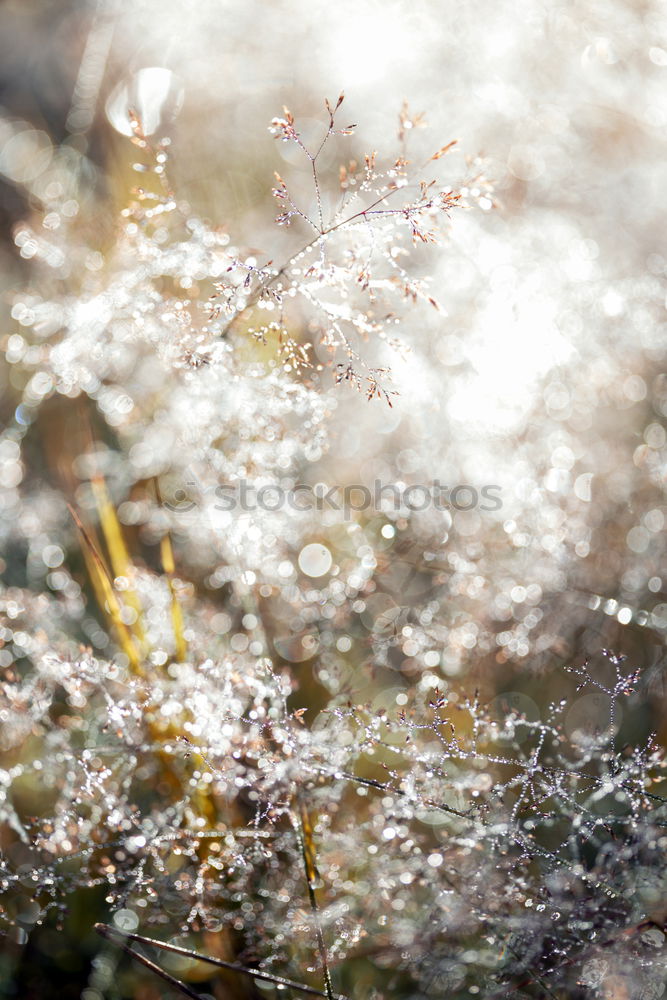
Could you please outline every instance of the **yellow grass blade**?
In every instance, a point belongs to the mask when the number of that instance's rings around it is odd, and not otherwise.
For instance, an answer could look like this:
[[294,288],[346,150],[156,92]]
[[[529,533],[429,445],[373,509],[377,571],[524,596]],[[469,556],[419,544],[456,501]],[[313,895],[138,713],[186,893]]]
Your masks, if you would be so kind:
[[316,855],[312,825],[307,810],[304,805],[300,802],[300,814],[302,834],[302,843],[304,863],[307,879],[311,887],[314,888],[319,879],[319,875],[316,864]]
[[91,576],[96,593],[102,597],[102,606],[107,612],[116,630],[122,650],[128,658],[132,671],[138,675],[143,676],[140,656],[127,625],[122,621],[122,609],[113,587],[111,577],[102,557],[79,516],[72,506],[68,505],[69,509],[82,538],[84,555],[88,566],[92,569]]
[[[161,539],[160,548],[162,567],[167,578],[171,599],[171,615],[175,641],[176,657],[178,663],[187,660],[187,645],[184,634],[184,625],[182,612],[174,584],[175,564],[173,549],[169,534],[165,533]],[[157,501],[161,502],[158,480],[154,479],[154,484]]]
[[[134,567],[127,549],[118,517],[109,495],[104,477],[98,473],[91,475],[91,484],[96,505],[114,576],[132,580]],[[131,628],[140,643],[145,644],[145,634],[142,623],[142,607],[138,595],[129,587],[124,593],[124,603],[135,611],[137,617]]]

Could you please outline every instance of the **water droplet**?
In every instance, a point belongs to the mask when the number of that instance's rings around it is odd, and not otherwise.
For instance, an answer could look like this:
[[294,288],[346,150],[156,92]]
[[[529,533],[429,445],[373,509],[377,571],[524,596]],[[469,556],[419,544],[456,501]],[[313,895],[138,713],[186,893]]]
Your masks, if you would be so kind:
[[169,123],[177,116],[183,104],[184,90],[181,84],[170,70],[160,67],[148,67],[140,70],[128,80],[123,81],[114,88],[107,101],[105,108],[107,117],[112,126],[123,135],[130,136],[134,134],[129,112],[136,114],[140,122],[144,136],[152,135]]
[[332,565],[332,556],[328,548],[321,544],[317,543],[312,543],[307,545],[301,550],[298,560],[299,567],[304,574],[311,577],[317,577],[322,576],[328,572]]

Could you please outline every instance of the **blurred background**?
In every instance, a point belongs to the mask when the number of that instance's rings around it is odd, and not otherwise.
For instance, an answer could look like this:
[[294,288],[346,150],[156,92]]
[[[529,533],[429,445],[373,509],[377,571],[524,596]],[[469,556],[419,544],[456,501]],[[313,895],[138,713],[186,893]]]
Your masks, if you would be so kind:
[[[281,261],[290,240],[273,223],[273,170],[307,184],[309,166],[266,130],[286,104],[306,131],[322,116],[323,101],[345,91],[344,115],[359,126],[349,155],[394,154],[401,102],[426,115],[429,148],[459,140],[446,164],[453,181],[480,170],[493,184],[493,201],[454,211],[444,247],[415,256],[445,312],[417,309],[402,335],[411,352],[392,366],[398,396],[390,409],[322,378],[319,390],[327,401],[326,440],[308,453],[300,474],[313,482],[497,485],[503,501],[499,511],[417,512],[403,523],[363,525],[377,551],[388,550],[375,575],[377,586],[339,650],[338,672],[312,663],[297,628],[286,630],[279,606],[272,611],[274,655],[300,672],[303,698],[317,708],[325,693],[338,694],[359,670],[359,649],[390,620],[434,624],[426,640],[410,633],[363,683],[366,696],[393,693],[428,667],[444,679],[534,711],[561,692],[560,665],[611,649],[648,670],[632,726],[664,735],[667,595],[665,537],[667,454],[667,250],[665,246],[667,8],[657,0],[522,0],[467,3],[342,0],[334,4],[211,0],[89,0],[5,0],[0,6],[0,290],[3,312],[0,416],[8,428],[32,422],[21,409],[26,378],[18,361],[31,349],[33,254],[25,225],[40,229],[51,198],[66,199],[77,239],[87,246],[64,285],[76,287],[76,266],[101,271],[132,184],[132,153],[119,112],[144,68],[164,69],[159,100],[170,137],[170,183],[196,215],[231,234],[236,243]],[[89,930],[105,904],[101,898],[74,895],[63,932],[46,926],[7,943],[4,985],[7,996],[102,998],[94,970],[111,965]],[[71,463],[75,418],[52,400],[27,437],[27,479],[42,491],[61,488],[57,462]],[[3,565],[8,585],[34,585],[28,555],[44,524],[6,522]],[[294,541],[323,540],[343,564],[346,544],[327,520],[294,530]],[[183,572],[201,588],[215,590],[202,536],[202,552],[182,548]],[[165,995],[138,972],[125,972],[122,996],[144,999]],[[131,484],[111,472],[116,501],[126,500]],[[569,724],[596,727],[589,702]],[[13,490],[11,454],[2,486]],[[184,463],[171,485],[178,489],[188,474]]]

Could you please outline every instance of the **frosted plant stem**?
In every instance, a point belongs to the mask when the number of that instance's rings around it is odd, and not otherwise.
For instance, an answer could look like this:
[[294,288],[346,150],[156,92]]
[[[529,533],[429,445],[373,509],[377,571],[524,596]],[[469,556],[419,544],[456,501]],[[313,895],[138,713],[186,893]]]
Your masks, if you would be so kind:
[[123,938],[128,936],[105,925],[97,923],[95,927],[96,932],[106,939],[116,944],[125,952],[155,974],[193,1000],[203,1000],[202,994],[197,993],[184,983],[172,976],[160,967],[123,942]]
[[314,920],[317,942],[324,975],[325,993],[327,1000],[334,1000],[334,996],[325,941],[323,935],[315,890],[315,884],[317,877],[317,872],[315,864],[314,847],[309,816],[304,804],[299,801],[299,819],[293,818],[293,823],[302,853],[307,884],[310,905]]
[[[293,989],[304,994],[320,997],[328,997],[325,992],[316,988],[285,977],[250,968],[239,963],[231,962],[201,954],[191,949],[184,948],[173,944],[131,933],[119,932],[105,925],[97,924],[95,928],[99,934],[115,942],[118,937],[131,941],[150,946],[224,969],[252,977],[275,985]],[[340,994],[334,994],[333,1000],[348,1000],[347,996]]]

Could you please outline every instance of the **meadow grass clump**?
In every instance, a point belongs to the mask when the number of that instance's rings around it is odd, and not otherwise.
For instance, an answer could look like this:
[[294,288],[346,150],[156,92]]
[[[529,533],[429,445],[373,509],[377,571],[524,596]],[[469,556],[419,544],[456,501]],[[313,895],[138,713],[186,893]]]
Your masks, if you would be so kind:
[[[481,555],[470,542],[465,557],[445,548],[453,518],[439,510],[420,520],[402,508],[326,520],[319,511],[268,505],[252,513],[218,503],[220,483],[292,490],[326,451],[341,384],[396,405],[386,350],[401,359],[406,310],[441,308],[411,258],[440,239],[452,211],[491,199],[480,171],[456,184],[431,179],[455,151],[452,140],[415,162],[406,139],[425,122],[403,105],[395,156],[354,150],[333,172],[322,170],[323,150],[356,139],[355,126],[339,124],[343,95],[327,109],[317,141],[307,141],[288,108],[270,124],[275,140],[294,146],[308,168],[303,192],[276,173],[277,224],[294,232],[293,246],[278,265],[194,214],[170,184],[168,140],[150,137],[137,111],[127,107],[127,124],[141,176],[108,247],[82,246],[69,223],[47,240],[34,218],[19,227],[17,243],[33,247],[34,287],[16,297],[23,330],[7,344],[21,401],[0,442],[7,579],[1,591],[0,919],[8,941],[20,946],[43,927],[69,933],[72,908],[83,906],[82,949],[99,936],[105,960],[91,966],[87,989],[109,999],[135,994],[133,983],[108,971],[123,953],[142,964],[141,996],[177,995],[249,996],[260,986],[325,997],[611,996],[645,1000],[660,996],[664,975],[664,755],[642,712],[642,666],[604,649],[553,667],[560,695],[539,705],[524,690],[496,692],[486,676],[483,693],[457,674],[467,651],[493,641],[460,609],[482,599]],[[516,628],[522,643],[542,622],[540,587],[514,595],[529,610]]]

